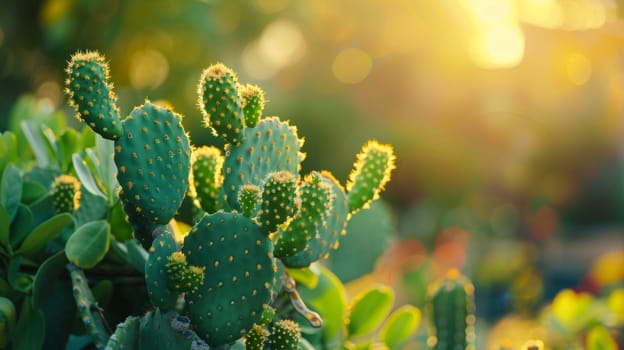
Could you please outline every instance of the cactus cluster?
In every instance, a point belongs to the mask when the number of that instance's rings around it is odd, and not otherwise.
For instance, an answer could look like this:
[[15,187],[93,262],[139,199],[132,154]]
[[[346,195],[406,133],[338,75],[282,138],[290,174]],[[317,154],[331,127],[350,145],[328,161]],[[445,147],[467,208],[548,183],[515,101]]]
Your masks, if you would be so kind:
[[[95,52],[77,53],[71,60],[67,69],[67,94],[79,117],[95,132],[114,143],[114,157],[120,189],[119,196],[135,237],[149,252],[145,265],[145,277],[149,298],[156,311],[137,322],[120,325],[114,344],[118,347],[127,333],[137,334],[139,342],[155,328],[169,323],[159,320],[167,313],[178,312],[188,318],[191,328],[201,340],[210,346],[224,346],[245,337],[249,348],[298,349],[300,333],[297,323],[287,319],[262,324],[278,295],[288,295],[296,309],[316,327],[322,323],[318,315],[308,310],[291,282],[284,286],[288,276],[284,268],[303,267],[328,256],[331,250],[336,248],[351,214],[378,198],[394,167],[394,155],[391,147],[373,141],[364,146],[357,158],[346,190],[328,171],[300,174],[304,143],[294,126],[274,116],[263,117],[265,94],[258,86],[239,84],[236,73],[219,62],[203,70],[197,89],[200,110],[206,126],[226,143],[223,150],[210,146],[192,147],[182,124],[182,116],[169,109],[147,101],[121,119],[105,59]],[[170,223],[188,192],[198,212],[204,212],[183,237],[174,238],[174,226]],[[166,340],[181,336],[176,330]]]

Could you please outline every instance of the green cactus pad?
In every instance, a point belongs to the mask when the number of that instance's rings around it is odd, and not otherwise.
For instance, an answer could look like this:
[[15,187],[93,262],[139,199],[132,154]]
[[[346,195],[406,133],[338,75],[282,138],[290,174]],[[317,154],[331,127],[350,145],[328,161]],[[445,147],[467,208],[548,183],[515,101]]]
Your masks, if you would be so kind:
[[313,239],[318,233],[318,230],[326,226],[326,219],[328,214],[332,207],[333,198],[331,188],[323,179],[321,175],[317,172],[313,172],[305,178],[303,184],[300,188],[300,208],[286,228],[279,230],[279,235],[275,245],[275,256],[281,259],[286,257],[295,255],[304,249],[309,241]]
[[358,155],[352,171],[349,176],[349,180],[347,183],[348,203],[352,213],[368,205],[371,201],[375,200],[379,197],[379,193],[383,190],[385,185],[390,179],[391,172],[395,167],[395,156],[391,146],[380,144],[375,141],[369,141],[362,149]]
[[139,324],[140,318],[133,316],[128,316],[124,322],[117,325],[114,332],[109,339],[104,350],[132,350],[138,348],[140,326]]
[[80,205],[80,182],[74,177],[70,175],[61,175],[54,180],[51,186],[52,205],[54,208],[56,213],[72,212],[78,209]]
[[448,272],[446,277],[431,284],[428,289],[427,301],[425,309],[429,323],[428,331],[429,335],[428,344],[432,344],[432,349],[439,350],[451,350],[459,348],[470,350],[475,350],[475,339],[474,326],[475,321],[474,286],[466,277],[461,275],[455,268]]
[[180,293],[184,293],[193,291],[197,291],[199,287],[203,284],[204,278],[204,267],[190,266],[187,263],[186,258],[182,252],[174,252],[168,257],[166,266],[167,270],[168,280],[169,281],[168,285],[170,289]]
[[139,209],[138,211],[132,202],[125,202],[123,203],[124,212],[127,213],[127,220],[133,230],[134,236],[142,245],[147,250],[150,248],[154,237],[158,235],[158,232],[162,230],[166,226],[158,224],[151,219],[144,216]]
[[167,270],[168,257],[178,250],[178,245],[173,236],[169,231],[165,231],[154,240],[149,251],[149,255],[145,267],[145,278],[148,295],[152,304],[157,307],[165,311],[171,310],[175,308],[177,304],[179,295],[178,293],[168,288],[169,280]]
[[350,217],[349,208],[344,190],[337,180],[328,172],[320,172],[324,182],[331,186],[333,199],[331,209],[326,218],[325,223],[327,223],[318,229],[318,233],[307,245],[304,250],[294,255],[281,259],[286,266],[293,268],[297,268],[309,266],[313,262],[322,259],[326,259],[332,250],[338,249],[340,237],[346,233],[345,228]]
[[278,117],[268,117],[261,120],[255,128],[244,128],[245,141],[238,145],[231,145],[227,148],[223,168],[224,180],[222,189],[229,207],[241,211],[237,200],[241,185],[250,183],[261,187],[269,173],[284,170],[295,174],[299,173],[300,164],[306,156],[300,150],[304,140],[298,138],[296,128],[285,122],[280,121]]
[[262,113],[264,109],[265,101],[264,91],[256,85],[247,84],[244,86],[239,86],[239,93],[242,99],[242,103],[246,126],[249,127],[255,127],[262,116]]
[[287,350],[301,350],[300,340],[301,338],[301,334],[300,329],[297,323],[289,319],[285,319],[279,321],[270,328],[269,342],[272,349]]
[[99,53],[88,51],[84,53],[79,52],[72,56],[66,70],[67,75],[65,92],[68,96],[70,106],[74,107],[78,119],[82,120],[97,133],[103,137],[112,140],[118,139],[122,134],[122,125],[119,110],[116,103],[117,98],[113,91],[112,85],[108,83],[109,70],[108,65]]
[[103,348],[108,341],[109,335],[104,324],[102,314],[95,298],[91,290],[88,285],[86,278],[82,270],[72,264],[68,264],[67,268],[70,273],[73,293],[81,319],[87,331],[92,338],[96,348]]
[[250,331],[247,334],[244,339],[245,343],[245,350],[264,350],[264,345],[269,335],[268,331],[259,325],[254,325]]
[[125,203],[130,203],[135,213],[128,212],[128,216],[131,221],[137,214],[160,225],[167,224],[176,213],[179,208],[187,190],[190,167],[191,150],[188,139],[181,122],[181,117],[168,109],[147,102],[142,106],[135,108],[132,112],[123,122],[124,135],[115,141],[115,162],[118,168],[117,178],[122,188],[120,196]]
[[198,334],[211,346],[215,346],[233,342],[246,334],[254,324],[259,322],[271,298],[271,292],[276,272],[275,260],[273,256],[273,246],[268,238],[251,219],[237,213],[218,212],[204,217],[192,228],[185,240],[181,251],[186,255],[189,264],[206,268],[204,284],[198,291],[186,294],[187,308],[189,316],[192,320]]
[[242,186],[239,193],[239,197],[238,201],[241,206],[242,214],[250,218],[254,216],[259,201],[260,195],[260,189],[257,185],[247,184]]
[[238,80],[236,75],[231,69],[220,63],[208,67],[202,72],[198,88],[199,105],[203,115],[206,126],[212,127],[216,135],[221,137],[227,142],[233,144],[237,144],[244,140],[243,130],[245,127],[245,121],[242,106],[242,101],[238,91]]
[[279,171],[268,175],[263,187],[262,195],[261,210],[259,214],[259,221],[262,228],[269,233],[276,231],[277,227],[293,217],[297,209],[295,201],[296,197],[296,180],[292,173],[285,171]]
[[140,321],[140,334],[138,348],[140,350],[168,349],[175,350],[187,350],[191,348],[192,339],[184,335],[184,333],[173,329],[170,323],[179,315],[172,311],[167,313],[163,313],[157,308],[155,311],[147,313]]
[[202,146],[202,147],[194,149],[191,158],[190,196],[195,200],[197,206],[203,209],[205,212],[210,213],[217,211],[218,207],[218,195],[223,181],[222,170],[224,158],[221,152],[218,148],[211,146]]

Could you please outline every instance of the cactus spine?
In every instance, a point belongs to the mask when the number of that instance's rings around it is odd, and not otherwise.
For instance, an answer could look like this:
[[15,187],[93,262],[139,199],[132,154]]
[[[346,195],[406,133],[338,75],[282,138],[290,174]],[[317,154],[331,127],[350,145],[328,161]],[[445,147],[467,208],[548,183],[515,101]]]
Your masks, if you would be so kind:
[[474,325],[475,321],[474,288],[472,283],[456,269],[451,269],[446,276],[429,286],[426,310],[429,321],[429,337],[427,341],[430,349],[441,350],[453,350],[458,349],[475,350],[475,340]]

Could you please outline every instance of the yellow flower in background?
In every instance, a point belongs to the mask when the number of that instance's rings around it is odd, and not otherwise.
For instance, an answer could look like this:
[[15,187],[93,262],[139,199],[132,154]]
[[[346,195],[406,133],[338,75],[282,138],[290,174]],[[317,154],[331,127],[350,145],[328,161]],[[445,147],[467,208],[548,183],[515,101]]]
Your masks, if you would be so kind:
[[590,271],[591,275],[598,284],[598,285],[603,286],[616,283],[617,282],[624,281],[624,251],[613,251],[602,255],[595,260]]
[[591,319],[590,308],[594,298],[589,293],[577,293],[570,289],[565,289],[557,294],[551,305],[551,311],[554,318],[569,332],[575,332],[581,328]]

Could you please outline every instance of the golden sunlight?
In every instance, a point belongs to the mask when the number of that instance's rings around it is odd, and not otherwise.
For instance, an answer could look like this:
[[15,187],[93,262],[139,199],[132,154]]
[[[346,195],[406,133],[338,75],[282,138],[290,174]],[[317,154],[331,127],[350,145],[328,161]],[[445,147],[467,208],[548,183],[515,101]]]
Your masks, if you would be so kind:
[[473,41],[472,50],[472,56],[475,63],[483,68],[510,68],[519,64],[523,60],[525,44],[524,34],[517,23],[506,22],[508,23],[499,23],[479,29]]

